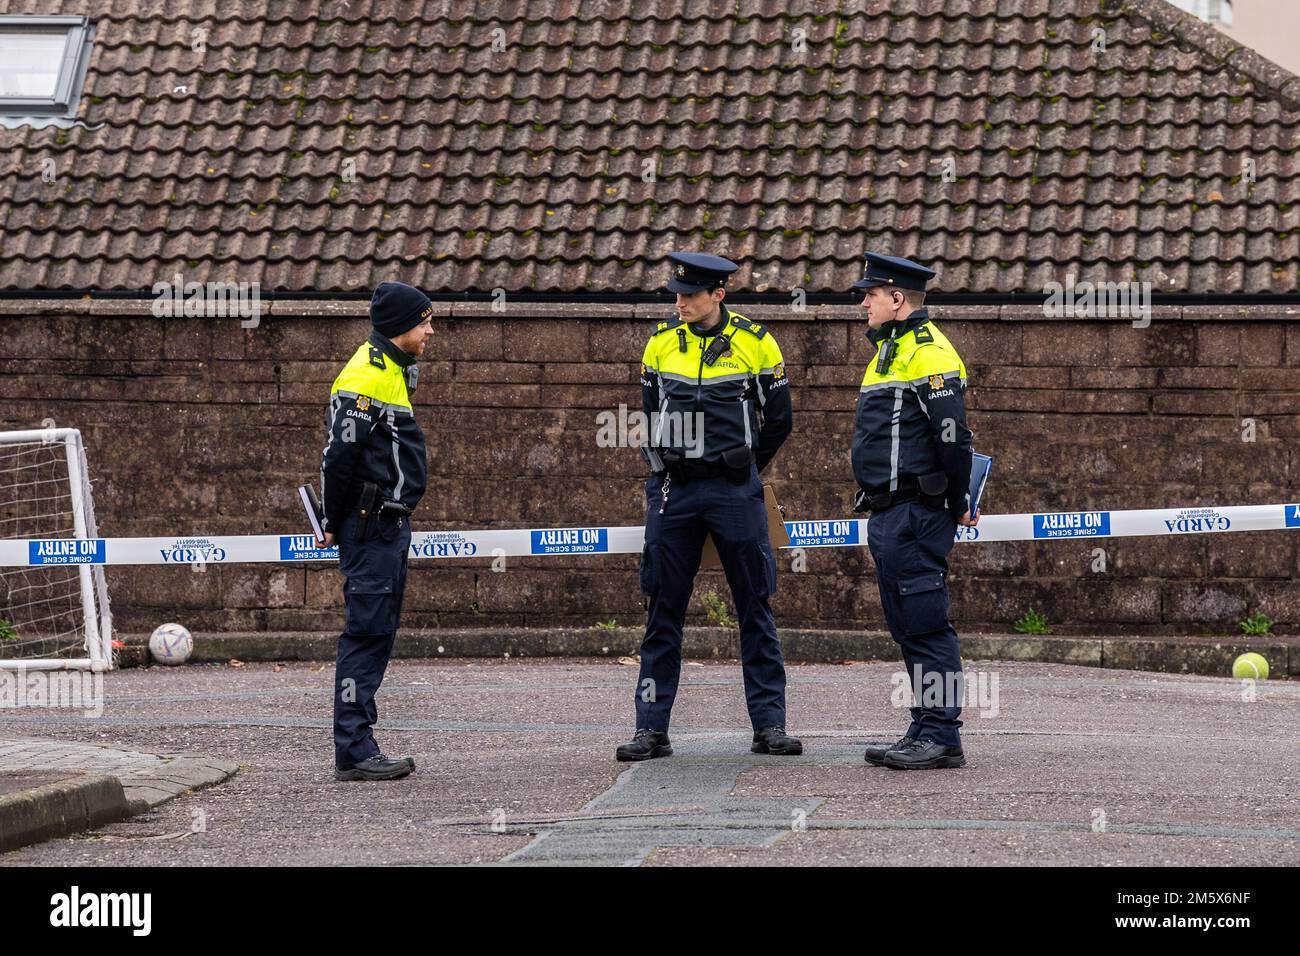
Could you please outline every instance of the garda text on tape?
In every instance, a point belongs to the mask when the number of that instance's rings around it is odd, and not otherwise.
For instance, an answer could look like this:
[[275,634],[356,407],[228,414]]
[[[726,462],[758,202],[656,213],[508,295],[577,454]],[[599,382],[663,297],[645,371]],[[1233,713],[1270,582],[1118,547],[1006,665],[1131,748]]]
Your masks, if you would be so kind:
[[[198,566],[213,563],[337,562],[339,547],[320,548],[312,534],[276,535],[69,539],[0,539],[0,567],[78,565],[82,564]],[[977,527],[956,527],[957,542],[1022,541],[1139,536],[1182,536],[1234,532],[1300,529],[1300,503],[1134,510],[1072,511],[982,516]],[[409,558],[414,560],[640,553],[644,543],[644,529],[640,526],[412,532]],[[791,548],[861,547],[867,543],[868,518],[786,521]]]

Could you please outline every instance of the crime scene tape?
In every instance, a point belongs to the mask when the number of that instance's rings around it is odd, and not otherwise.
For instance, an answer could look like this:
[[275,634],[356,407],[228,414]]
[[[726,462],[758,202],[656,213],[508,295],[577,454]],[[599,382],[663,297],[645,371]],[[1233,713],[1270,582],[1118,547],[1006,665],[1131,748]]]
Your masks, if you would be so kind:
[[[0,568],[94,564],[109,565],[187,565],[338,561],[338,548],[319,549],[312,534],[0,540]],[[1300,504],[1263,505],[1135,510],[1036,513],[981,516],[978,527],[957,527],[957,542],[988,542],[1143,536],[1183,536],[1230,532],[1300,529]],[[637,554],[643,549],[643,526],[413,532],[410,546],[412,559],[494,558],[586,554]],[[866,546],[868,518],[786,521],[792,548],[822,548]]]

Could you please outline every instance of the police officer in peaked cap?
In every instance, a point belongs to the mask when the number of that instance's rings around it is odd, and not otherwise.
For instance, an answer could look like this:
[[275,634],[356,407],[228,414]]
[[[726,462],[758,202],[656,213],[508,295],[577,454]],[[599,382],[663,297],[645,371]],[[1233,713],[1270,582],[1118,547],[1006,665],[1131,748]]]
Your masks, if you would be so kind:
[[672,253],[668,290],[676,294],[677,318],[658,323],[644,350],[641,368],[642,400],[651,431],[643,451],[653,472],[646,482],[645,540],[639,578],[649,604],[635,697],[635,738],[616,749],[617,760],[638,761],[671,755],[668,727],[682,666],[683,625],[707,534],[715,542],[737,610],[746,700],[753,731],[752,752],[783,755],[802,753],[802,742],[786,733],[786,676],[770,600],[775,589],[776,562],[769,538],[760,472],[768,466],[791,430],[792,408],[782,354],[770,330],[726,308],[725,282],[739,267],[727,258],[699,253]]
[[906,258],[867,253],[864,275],[853,287],[865,291],[862,306],[868,318],[868,337],[878,350],[864,373],[857,402],[851,460],[858,487],[854,510],[869,513],[868,536],[885,617],[894,640],[900,645],[913,691],[912,722],[896,744],[868,746],[865,761],[895,769],[951,768],[966,764],[959,734],[962,679],[958,637],[949,619],[948,558],[958,525],[975,526],[979,515],[971,516],[969,486],[972,463],[972,437],[965,414],[966,367],[956,349],[930,318],[924,306],[925,288],[936,272]]

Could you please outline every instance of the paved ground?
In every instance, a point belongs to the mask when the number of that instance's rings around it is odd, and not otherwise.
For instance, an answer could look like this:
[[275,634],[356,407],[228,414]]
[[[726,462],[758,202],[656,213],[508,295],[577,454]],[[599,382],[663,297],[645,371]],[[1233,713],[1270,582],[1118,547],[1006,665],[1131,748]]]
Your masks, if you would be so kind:
[[0,773],[0,796],[10,793],[15,793],[52,783],[56,783],[67,778],[68,774],[55,772],[37,772],[23,771],[19,772]]
[[37,772],[48,779],[27,786],[73,778],[86,774],[117,776],[128,802],[139,801],[153,807],[189,790],[195,790],[222,782],[238,770],[237,762],[194,755],[129,751],[100,744],[36,737],[15,736],[0,729],[0,792],[23,789],[22,777]]
[[135,751],[182,751],[240,762],[242,771],[217,787],[178,798],[126,823],[0,855],[0,865],[481,863],[734,864],[1300,864],[1300,683],[1264,682],[1247,702],[1238,681],[1055,665],[967,662],[967,670],[997,681],[997,715],[968,707],[965,739],[970,765],[962,770],[904,773],[864,765],[860,754],[866,740],[894,738],[906,721],[890,702],[894,664],[812,665],[790,667],[791,729],[805,738],[804,757],[752,756],[737,665],[687,666],[673,725],[674,758],[635,765],[617,765],[611,752],[628,735],[635,669],[606,661],[394,661],[381,696],[381,745],[416,758],[420,770],[405,781],[381,784],[333,783],[329,718],[332,666],[316,664],[213,666],[122,671],[108,676],[104,716],[92,720],[67,711],[0,711],[0,737],[56,738]]

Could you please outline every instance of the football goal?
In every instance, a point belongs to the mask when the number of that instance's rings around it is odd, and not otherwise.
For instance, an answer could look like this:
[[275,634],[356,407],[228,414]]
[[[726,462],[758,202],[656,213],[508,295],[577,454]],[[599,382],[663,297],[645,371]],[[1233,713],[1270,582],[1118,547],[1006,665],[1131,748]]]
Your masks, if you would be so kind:
[[[111,616],[104,572],[102,547],[91,543],[98,535],[84,449],[78,429],[55,428],[0,432],[0,539],[31,539],[28,567],[0,567],[0,668],[108,670],[111,666]],[[54,540],[85,540],[85,545],[47,545],[39,542]]]

